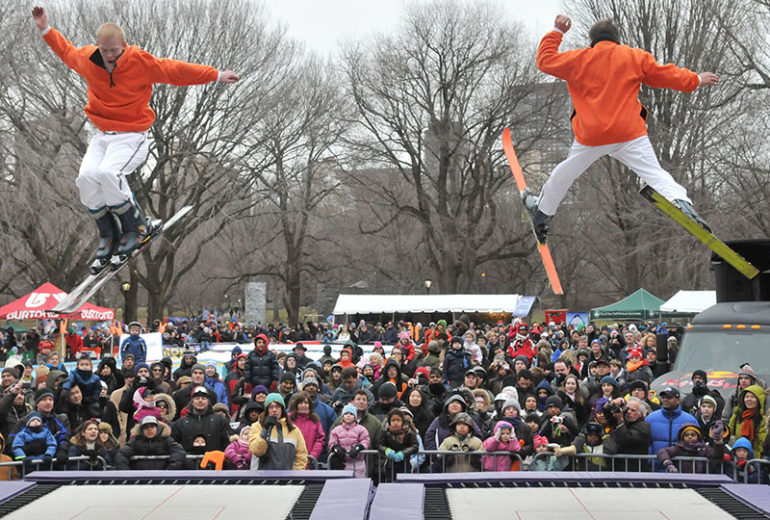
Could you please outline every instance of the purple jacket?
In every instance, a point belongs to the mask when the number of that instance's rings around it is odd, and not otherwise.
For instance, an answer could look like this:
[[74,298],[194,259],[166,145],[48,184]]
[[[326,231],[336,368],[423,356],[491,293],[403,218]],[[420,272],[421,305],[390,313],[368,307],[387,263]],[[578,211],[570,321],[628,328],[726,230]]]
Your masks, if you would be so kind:
[[297,413],[291,417],[294,425],[298,427],[302,433],[308,450],[308,454],[318,460],[324,448],[325,440],[325,434],[321,422],[313,422],[310,418],[308,414],[301,414]]

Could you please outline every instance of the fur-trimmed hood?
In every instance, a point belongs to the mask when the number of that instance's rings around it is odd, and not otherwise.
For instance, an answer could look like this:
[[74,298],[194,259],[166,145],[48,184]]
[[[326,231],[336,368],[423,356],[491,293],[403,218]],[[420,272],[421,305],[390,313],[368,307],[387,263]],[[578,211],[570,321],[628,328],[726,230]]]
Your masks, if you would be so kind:
[[155,395],[155,399],[156,407],[159,400],[168,403],[168,414],[161,414],[163,421],[170,424],[173,421],[177,411],[175,402],[173,398],[169,394],[163,393],[159,393]]
[[[158,422],[159,431],[162,438],[167,438],[171,436],[172,431],[170,426],[164,422]],[[130,432],[130,437],[136,437],[139,433],[140,424],[136,423],[132,428]]]

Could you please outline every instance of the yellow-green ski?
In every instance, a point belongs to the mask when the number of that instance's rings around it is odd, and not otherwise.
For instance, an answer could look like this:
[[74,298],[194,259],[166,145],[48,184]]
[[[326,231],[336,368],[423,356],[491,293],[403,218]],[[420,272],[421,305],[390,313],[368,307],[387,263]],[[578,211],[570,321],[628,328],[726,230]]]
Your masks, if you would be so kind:
[[702,227],[686,215],[676,206],[661,195],[650,186],[645,186],[640,193],[659,209],[696,238],[703,243],[738,271],[750,280],[759,274],[759,270],[712,233]]

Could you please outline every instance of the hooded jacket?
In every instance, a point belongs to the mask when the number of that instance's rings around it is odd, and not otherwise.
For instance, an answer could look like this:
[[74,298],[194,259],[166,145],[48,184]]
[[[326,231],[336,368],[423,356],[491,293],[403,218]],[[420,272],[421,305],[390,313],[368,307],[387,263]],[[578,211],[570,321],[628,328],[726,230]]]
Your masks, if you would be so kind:
[[[651,445],[648,453],[652,454],[656,454],[662,449],[673,445],[677,440],[678,432],[683,425],[688,423],[697,424],[697,420],[690,414],[682,411],[681,406],[677,406],[676,409],[670,411],[662,408],[651,413],[645,420],[650,425],[651,435]],[[656,468],[660,469],[663,467],[657,464]]]
[[25,424],[15,436],[12,445],[12,450],[14,457],[36,456],[45,454],[54,457],[56,453],[57,446],[57,442],[54,436],[41,420],[41,425],[33,429]]
[[[448,411],[448,406],[451,402],[456,401],[461,402],[464,411],[468,408],[462,396],[455,394],[447,398],[442,411],[431,423],[426,432],[423,440],[426,450],[437,450],[443,441],[454,433],[454,428],[450,425],[453,418]],[[483,435],[480,428],[474,419],[473,424],[473,434],[479,438]]]
[[752,443],[753,450],[756,458],[761,458],[763,454],[764,443],[767,437],[767,423],[765,413],[765,391],[760,385],[750,385],[741,392],[738,401],[739,405],[734,410],[729,422],[729,429],[735,438],[741,437],[741,433],[744,420],[742,414],[744,407],[743,403],[745,394],[749,392],[756,396],[758,400],[758,411],[753,418],[755,433]]
[[181,444],[184,449],[188,452],[193,446],[193,441],[196,436],[203,435],[206,440],[206,446],[208,450],[224,450],[229,443],[230,432],[229,421],[224,417],[218,413],[214,413],[209,405],[201,414],[194,411],[181,418],[173,424],[172,431],[172,437]]
[[[244,369],[244,373],[246,380],[254,386],[262,385],[270,389],[273,383],[277,383],[280,379],[281,373],[281,369],[274,355],[269,350],[268,346],[269,340],[264,334],[256,335],[255,342],[255,348],[249,352]],[[265,345],[261,351],[257,351],[256,340],[261,338],[265,341]]]
[[[184,448],[170,436],[169,429],[159,429],[153,438],[145,437],[143,431],[130,439],[125,446],[119,450],[115,457],[115,469],[120,470],[181,470],[187,456]],[[165,455],[169,458],[146,460],[131,460],[131,456],[158,456]]]
[[[292,470],[305,470],[308,464],[307,449],[304,438],[300,429],[295,427],[292,431],[288,430],[285,418],[278,419],[280,420],[284,442],[288,442],[295,445],[295,458]],[[261,422],[257,421],[251,427],[249,438],[249,447],[252,454],[258,457],[265,455],[268,449],[268,441],[261,436],[263,428]],[[274,427],[270,434],[270,442],[278,442],[278,435]]]

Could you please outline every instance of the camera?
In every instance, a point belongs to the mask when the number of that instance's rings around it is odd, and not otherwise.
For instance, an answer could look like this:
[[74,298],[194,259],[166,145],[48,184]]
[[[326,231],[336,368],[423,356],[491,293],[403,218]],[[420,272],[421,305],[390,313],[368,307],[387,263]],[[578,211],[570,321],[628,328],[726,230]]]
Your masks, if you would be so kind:
[[561,424],[563,421],[563,417],[559,416],[554,416],[552,420],[552,423],[555,424]]
[[605,404],[602,408],[604,415],[605,419],[610,427],[614,427],[618,425],[619,421],[614,415],[618,413],[623,413],[624,408],[624,404],[619,405],[611,401]]

